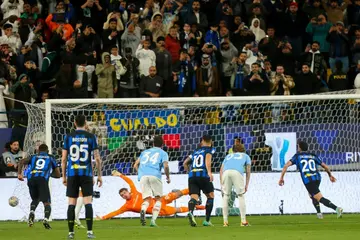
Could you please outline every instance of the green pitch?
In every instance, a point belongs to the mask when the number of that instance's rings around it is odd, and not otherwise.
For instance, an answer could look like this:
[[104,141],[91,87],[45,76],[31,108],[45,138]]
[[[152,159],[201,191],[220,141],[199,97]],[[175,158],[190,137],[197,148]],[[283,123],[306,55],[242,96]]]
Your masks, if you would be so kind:
[[[231,239],[282,240],[301,240],[324,239],[328,240],[337,239],[359,239],[360,229],[360,215],[350,214],[346,215],[341,219],[336,219],[336,215],[325,215],[323,220],[318,220],[315,215],[273,216],[251,216],[247,218],[252,227],[239,227],[239,217],[233,217],[229,219],[230,227],[226,228],[222,227],[222,218],[217,217],[211,219],[215,227],[205,227],[199,226],[195,228],[191,228],[188,224],[187,218],[176,218],[158,219],[159,228],[141,227],[138,219],[133,219],[98,221],[94,222],[94,232],[98,240],[109,239],[133,239],[176,240],[207,239],[212,240],[219,239],[224,240]],[[51,223],[53,230],[45,230],[39,221],[30,229],[25,223],[11,222],[0,222],[0,239],[7,240],[49,240],[66,239],[67,235],[67,221],[55,221]],[[75,239],[86,239],[86,229],[76,230]],[[198,224],[202,222],[203,218],[197,218]]]

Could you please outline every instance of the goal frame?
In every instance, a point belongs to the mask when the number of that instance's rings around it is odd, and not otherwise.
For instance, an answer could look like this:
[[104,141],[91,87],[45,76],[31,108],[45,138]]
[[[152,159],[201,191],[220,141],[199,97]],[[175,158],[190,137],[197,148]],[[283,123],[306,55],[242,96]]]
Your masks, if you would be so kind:
[[45,103],[45,141],[49,149],[49,153],[52,154],[52,134],[51,129],[52,125],[51,110],[53,105],[60,104],[114,104],[118,103],[121,105],[146,105],[167,104],[169,105],[181,103],[194,105],[205,102],[210,105],[217,105],[247,103],[263,103],[287,101],[296,101],[331,100],[358,99],[360,100],[360,94],[321,94],[317,95],[303,95],[275,96],[253,96],[231,97],[186,97],[182,98],[178,97],[172,98],[97,98],[75,99],[47,99]]

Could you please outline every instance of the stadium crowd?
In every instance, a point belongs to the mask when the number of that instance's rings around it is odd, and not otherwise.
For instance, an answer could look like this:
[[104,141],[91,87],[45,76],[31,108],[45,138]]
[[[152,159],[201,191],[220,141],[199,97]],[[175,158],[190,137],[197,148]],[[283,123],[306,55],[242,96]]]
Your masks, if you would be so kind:
[[[360,0],[311,0],[295,2],[275,0],[167,0],[163,1],[155,0],[80,0],[76,1],[64,0],[3,0],[1,6],[2,15],[0,44],[1,48],[0,83],[5,86],[4,93],[24,102],[43,101],[48,98],[88,98],[186,96],[292,95],[360,88]],[[15,104],[14,108],[23,108],[23,104]]]
[[[98,0],[2,0],[1,8],[0,67],[0,90],[5,96],[26,102],[43,102],[49,98],[111,98],[225,96],[309,94],[360,88],[360,0],[308,0],[304,1],[270,0]],[[13,109],[24,110],[24,105],[19,102],[6,101],[7,112]],[[19,114],[18,119],[26,120],[26,116]]]

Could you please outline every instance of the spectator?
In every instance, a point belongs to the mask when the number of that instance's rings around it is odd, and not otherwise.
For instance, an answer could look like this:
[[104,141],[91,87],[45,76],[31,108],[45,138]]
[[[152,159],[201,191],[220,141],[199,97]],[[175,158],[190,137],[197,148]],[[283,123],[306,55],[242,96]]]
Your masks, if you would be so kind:
[[180,50],[179,60],[176,61],[173,68],[173,76],[172,87],[170,87],[172,90],[171,96],[179,96],[188,97],[193,96],[196,90],[196,80],[193,67],[189,61],[188,62],[188,57],[189,57],[187,52],[185,48]]
[[291,76],[295,76],[296,58],[294,55],[292,46],[288,41],[282,42],[283,41],[279,42],[278,51],[278,55],[274,63],[275,65],[279,65],[280,64],[284,66],[285,70],[285,72]]
[[274,61],[277,55],[278,50],[278,46],[280,41],[275,35],[275,28],[271,26],[269,26],[267,30],[267,36],[262,39],[259,43],[258,47],[260,52],[262,53],[265,58],[271,60],[269,61]]
[[348,83],[347,74],[341,69],[343,69],[342,62],[338,60],[338,61],[335,62],[335,66],[336,70],[329,78],[328,84],[331,91],[339,91],[346,90],[348,87]]
[[22,0],[3,0],[2,4],[1,5],[1,10],[3,14],[3,18],[7,18],[13,15],[20,17],[21,14],[23,10],[24,1]]
[[144,40],[143,40],[141,44],[140,43],[136,52],[136,57],[140,62],[139,69],[141,78],[143,76],[148,76],[149,74],[149,68],[152,66],[156,66],[156,57],[155,52],[149,49],[151,43],[150,40],[146,40],[148,39]]
[[356,65],[357,63],[360,59],[360,28],[359,28],[355,30],[355,37],[352,42],[351,47],[352,58],[351,65]]
[[202,12],[200,12],[200,1],[198,0],[194,0],[192,4],[192,10],[189,10],[184,22],[186,22],[190,24],[197,23],[198,25],[198,29],[204,34],[206,30],[208,27],[208,22],[206,14],[205,14]]
[[[122,58],[119,54],[119,50],[117,46],[115,45],[111,47],[111,53],[110,57],[111,59],[111,63],[115,68],[116,78],[118,83],[118,87],[120,85],[120,81],[121,77],[126,71],[120,61]],[[116,96],[117,97],[119,97],[119,91],[117,91]]]
[[0,37],[0,45],[7,45],[11,48],[11,52],[15,54],[19,53],[20,51],[21,42],[19,37],[18,37],[14,34],[13,33],[13,28],[11,24],[6,23],[3,27],[4,33],[4,35]]
[[195,34],[191,32],[191,29],[190,24],[186,23],[184,23],[183,30],[180,34],[179,36],[180,42],[181,47],[185,49],[189,49],[190,45],[196,45],[197,40],[196,42]]
[[267,13],[265,8],[260,2],[260,0],[256,0],[250,5],[248,13],[249,18],[248,21],[250,26],[252,22],[254,18],[255,18],[259,19],[260,23],[259,22],[261,30],[262,29],[266,29],[266,26],[265,21],[266,17],[265,17]]
[[233,58],[230,64],[231,69],[232,67],[232,72],[233,72],[229,82],[226,82],[225,85],[227,90],[226,94],[227,96],[231,96],[233,95],[238,96],[245,95],[246,90],[245,89],[245,82],[244,84],[245,79],[250,73],[250,66],[246,63],[247,57],[247,53],[245,52],[241,52],[238,58]]
[[120,21],[118,16],[116,14],[117,18],[111,18],[109,21],[109,27],[103,31],[102,37],[103,49],[105,51],[110,51],[110,48],[113,46],[118,44],[118,40],[120,39],[120,33],[117,29],[117,22]]
[[233,73],[233,69],[231,65],[232,60],[238,56],[239,56],[238,51],[235,47],[230,41],[229,39],[224,39],[222,43],[221,42],[220,52],[222,56],[222,68],[221,66],[222,72],[221,77],[222,79],[221,83],[223,92],[231,91],[230,84],[230,80]]
[[2,166],[6,176],[9,177],[16,177],[17,175],[17,168],[20,161],[22,159],[26,157],[26,153],[20,150],[19,143],[20,142],[16,140],[12,140],[9,144],[6,144],[6,149],[4,153],[2,155],[0,161],[2,162]]
[[175,27],[171,27],[168,34],[165,39],[165,48],[170,52],[172,59],[172,63],[174,64],[179,58],[179,52],[181,48],[180,41],[178,40],[177,31]]
[[261,72],[259,63],[253,63],[251,66],[251,71],[249,75],[245,77],[244,82],[244,87],[247,91],[248,93],[246,94],[251,95],[269,95],[270,93],[270,84],[268,79],[265,73]]
[[275,75],[270,78],[270,94],[273,95],[291,95],[291,89],[294,88],[295,84],[293,79],[290,75],[286,75],[284,71],[284,66],[281,65],[277,65]]
[[149,69],[149,75],[141,79],[139,91],[140,91],[140,97],[160,97],[162,90],[163,84],[163,80],[160,76],[156,75],[157,71],[155,66],[151,66]]
[[68,40],[71,38],[74,31],[74,30],[71,24],[67,23],[66,22],[65,15],[62,13],[58,13],[54,14],[49,14],[45,21],[47,25],[52,32],[56,30],[56,31],[60,31],[57,29],[60,29],[64,40]]
[[29,77],[25,74],[21,74],[18,78],[18,80],[10,89],[13,94],[14,92],[14,96],[17,101],[15,103],[14,108],[17,109],[25,109],[25,106],[20,102],[19,101],[31,103],[33,101],[30,99],[36,99],[37,95],[33,85],[28,78]]
[[98,94],[97,94],[99,98],[113,98],[115,93],[118,91],[117,81],[116,79],[115,68],[111,63],[110,54],[106,52],[104,52],[101,57],[102,57],[102,64],[98,64],[97,63],[95,72],[98,77]]
[[303,64],[302,67],[302,72],[295,76],[296,95],[297,94],[311,94],[318,93],[320,90],[319,82],[315,74],[313,74],[310,70],[310,66],[307,64]]
[[220,47],[220,36],[218,30],[218,25],[216,23],[212,23],[214,24],[211,24],[210,29],[206,34],[205,37],[205,42],[214,45],[218,50]]
[[[347,7],[347,1],[343,1],[340,7],[339,4],[338,0],[333,0],[327,1],[329,0],[322,0],[322,5],[325,10],[328,17],[328,21],[333,24],[337,24],[335,23],[339,21],[343,22],[344,20],[344,11]],[[327,3],[331,2],[330,3],[330,4]]]
[[157,40],[157,48],[155,51],[156,59],[157,73],[163,80],[163,84],[162,88],[167,90],[168,85],[172,83],[169,82],[172,81],[172,63],[171,56],[170,52],[165,49],[165,38],[163,37],[158,37]]
[[212,66],[210,56],[206,54],[202,55],[201,63],[202,63],[200,67],[196,69],[196,80],[197,78],[196,91],[197,95],[201,97],[204,96],[215,96],[219,95],[221,91],[220,84],[220,78],[218,70],[216,66]]
[[95,70],[95,66],[90,63],[91,64],[88,64],[87,57],[85,55],[81,55],[78,57],[77,74],[77,79],[74,84],[75,88],[75,96],[79,97],[82,96],[82,98],[93,98],[94,96],[92,80],[92,77]]
[[328,34],[326,40],[331,43],[330,44],[329,61],[330,67],[333,72],[336,70],[335,67],[335,62],[338,60],[342,61],[343,65],[343,71],[347,72],[349,68],[349,54],[348,50],[349,46],[349,40],[347,34],[344,30],[344,23],[342,22],[338,22],[337,21],[336,26],[331,27]]
[[310,34],[312,38],[313,43],[315,41],[319,43],[320,49],[319,49],[321,53],[325,57],[326,61],[329,57],[328,58],[329,53],[330,45],[326,40],[327,35],[332,25],[332,24],[326,21],[326,16],[323,14],[321,14],[316,17],[312,18],[310,23],[308,24],[306,28],[306,32]]
[[125,98],[135,98],[138,96],[138,92],[140,76],[139,67],[140,63],[138,59],[134,57],[133,57],[131,48],[125,48],[125,57],[124,57],[120,60],[122,65],[126,71],[123,76],[121,76],[119,91],[120,97]]
[[311,47],[307,47],[304,54],[302,54],[302,57],[300,61],[301,67],[304,63],[310,66],[310,71],[316,75],[319,81],[323,80],[324,82],[327,78],[327,65],[324,59],[319,50],[321,46],[319,42],[315,41],[311,44]]
[[135,58],[136,51],[141,40],[141,36],[140,31],[135,31],[136,29],[134,24],[129,24],[127,28],[125,30],[121,37],[122,44],[121,45],[123,49],[124,54],[126,52],[124,51],[126,48],[130,48],[132,51],[132,56],[134,56]]
[[283,21],[284,25],[284,32],[287,37],[286,41],[290,43],[292,47],[292,51],[295,57],[299,57],[301,53],[303,48],[303,39],[305,32],[306,25],[308,24],[308,19],[306,15],[302,12],[298,10],[298,3],[294,2],[291,2],[289,7],[289,11],[285,14],[285,17]]
[[275,76],[276,72],[274,71],[272,71],[272,66],[270,60],[265,60],[264,63],[264,69],[266,74],[268,78],[268,79],[272,79]]
[[314,0],[312,1],[308,1],[304,3],[303,7],[303,11],[307,14],[310,19],[318,17],[320,15],[325,15],[325,11],[321,4],[321,0]]
[[252,22],[251,23],[250,31],[252,31],[252,32],[255,36],[255,40],[258,44],[264,37],[265,39],[266,35],[264,31],[264,30],[261,29],[259,25],[260,23],[259,19],[257,18],[253,18]]
[[350,26],[360,26],[360,19],[359,15],[360,5],[360,0],[353,0],[352,3],[347,6],[347,10],[346,11],[347,15],[346,19],[347,19],[349,27]]
[[152,38],[154,39],[158,39],[158,37],[165,37],[167,32],[167,30],[163,24],[163,17],[161,13],[159,12],[155,12],[157,13],[154,13],[151,19],[151,23],[149,24],[148,28],[152,33]]

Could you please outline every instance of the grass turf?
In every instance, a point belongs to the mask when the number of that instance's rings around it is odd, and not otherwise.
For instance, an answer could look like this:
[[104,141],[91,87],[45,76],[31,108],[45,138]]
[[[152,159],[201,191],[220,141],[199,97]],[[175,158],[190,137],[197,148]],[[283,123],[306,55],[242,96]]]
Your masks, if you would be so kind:
[[[207,227],[199,226],[204,218],[197,218],[198,226],[195,228],[189,227],[187,218],[169,218],[163,219],[159,218],[157,222],[159,228],[141,227],[138,219],[131,219],[100,221],[94,222],[94,232],[97,238],[101,240],[106,239],[154,239],[158,240],[195,239],[208,239],[212,240],[219,239],[225,240],[230,239],[243,239],[248,240],[252,239],[271,240],[301,240],[324,239],[328,240],[335,239],[359,239],[360,229],[360,215],[356,214],[344,215],[343,219],[337,219],[335,215],[325,215],[323,220],[318,220],[315,215],[300,215],[268,216],[249,216],[248,220],[252,227],[239,227],[239,217],[231,217],[229,220],[230,225],[227,229],[222,226],[222,218],[213,216],[212,221],[215,227]],[[67,221],[51,221],[52,230],[48,230],[44,229],[41,222],[37,222],[31,229],[25,223],[11,222],[0,222],[0,239],[9,240],[46,240],[67,239]],[[86,229],[75,229],[75,239],[86,239]]]

